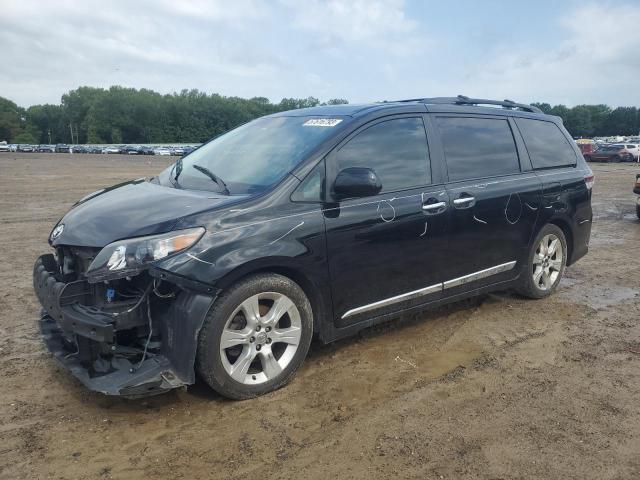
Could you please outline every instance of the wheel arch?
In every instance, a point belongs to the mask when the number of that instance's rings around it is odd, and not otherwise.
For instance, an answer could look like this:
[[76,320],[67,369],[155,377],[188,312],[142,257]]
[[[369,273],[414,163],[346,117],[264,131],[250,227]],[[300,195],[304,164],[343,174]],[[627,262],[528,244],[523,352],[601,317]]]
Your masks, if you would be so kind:
[[552,218],[546,223],[554,225],[561,229],[565,237],[566,242],[567,246],[567,260],[566,265],[568,266],[572,264],[573,252],[574,247],[573,242],[573,234],[569,222],[561,218]]
[[330,294],[327,287],[322,287],[322,283],[313,280],[314,275],[290,263],[288,258],[273,257],[268,259],[260,259],[243,265],[233,270],[215,283],[222,291],[250,276],[262,273],[273,273],[285,276],[300,286],[310,302],[314,318],[313,326],[314,332],[322,335],[324,322],[331,318],[332,307]]

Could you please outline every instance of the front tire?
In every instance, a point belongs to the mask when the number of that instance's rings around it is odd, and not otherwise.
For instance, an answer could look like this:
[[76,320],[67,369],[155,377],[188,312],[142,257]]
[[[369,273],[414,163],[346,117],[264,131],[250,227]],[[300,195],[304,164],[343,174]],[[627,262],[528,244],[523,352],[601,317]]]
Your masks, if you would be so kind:
[[234,399],[247,399],[278,389],[289,382],[306,357],[313,335],[313,314],[309,301],[301,288],[289,278],[277,274],[265,273],[251,276],[232,286],[218,298],[206,318],[199,336],[197,359],[197,370],[206,383],[223,396]]
[[538,299],[546,297],[555,291],[564,273],[568,251],[565,236],[561,229],[555,225],[547,224],[541,229],[531,247],[526,264],[521,276],[521,283],[516,291],[527,298]]
[[640,220],[640,205],[637,204],[636,207],[636,214],[639,220]]

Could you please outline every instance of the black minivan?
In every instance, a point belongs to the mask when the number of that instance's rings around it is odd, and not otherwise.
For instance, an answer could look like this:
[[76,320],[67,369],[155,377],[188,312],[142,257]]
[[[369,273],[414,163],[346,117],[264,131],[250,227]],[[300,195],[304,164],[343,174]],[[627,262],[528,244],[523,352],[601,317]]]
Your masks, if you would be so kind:
[[40,256],[34,267],[34,288],[43,307],[41,326],[46,343],[57,359],[89,388],[106,394],[139,397],[194,383],[197,374],[221,395],[242,400],[286,385],[303,362],[313,336],[327,343],[396,316],[494,290],[512,289],[529,298],[543,298],[555,290],[566,268],[587,253],[592,221],[591,194],[594,176],[559,119],[528,105],[458,96],[355,105],[323,106],[284,112],[254,120],[206,143],[153,178],[136,180],[91,193],[74,205],[51,231],[49,241],[55,252]]

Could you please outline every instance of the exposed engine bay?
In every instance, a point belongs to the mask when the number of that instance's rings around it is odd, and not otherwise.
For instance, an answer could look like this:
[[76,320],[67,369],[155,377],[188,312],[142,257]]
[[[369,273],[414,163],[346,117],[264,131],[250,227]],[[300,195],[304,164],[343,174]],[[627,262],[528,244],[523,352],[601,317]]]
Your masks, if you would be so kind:
[[34,288],[44,308],[41,323],[46,343],[57,359],[70,369],[88,387],[104,393],[134,397],[159,393],[194,382],[193,362],[195,358],[197,334],[207,311],[214,298],[211,292],[195,292],[167,279],[164,273],[146,269],[135,275],[108,280],[92,281],[87,275],[87,269],[101,249],[57,246],[55,253],[41,256],[34,266]]

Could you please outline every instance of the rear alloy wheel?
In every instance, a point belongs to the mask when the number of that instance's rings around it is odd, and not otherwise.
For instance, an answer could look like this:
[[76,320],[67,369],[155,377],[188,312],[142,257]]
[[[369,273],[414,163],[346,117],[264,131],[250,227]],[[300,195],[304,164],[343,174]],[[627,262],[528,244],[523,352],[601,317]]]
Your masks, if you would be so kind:
[[235,399],[251,398],[279,388],[287,383],[304,360],[310,344],[313,328],[313,319],[310,304],[301,288],[287,277],[274,274],[260,274],[248,278],[233,286],[218,299],[208,316],[199,337],[198,360],[198,370],[203,379],[215,390],[225,396]]
[[518,292],[527,297],[536,299],[548,296],[556,289],[563,275],[567,259],[566,255],[567,249],[565,236],[559,227],[549,224],[540,231],[531,249],[526,268],[523,272]]

